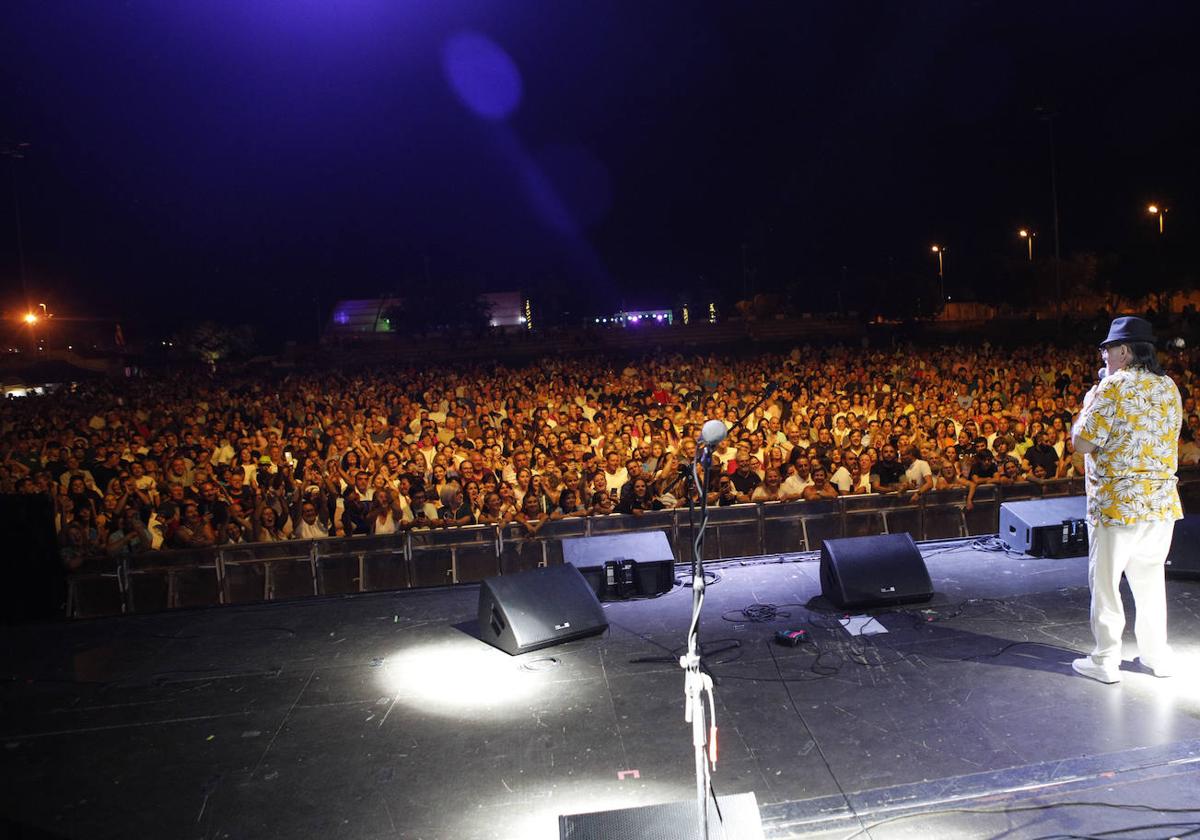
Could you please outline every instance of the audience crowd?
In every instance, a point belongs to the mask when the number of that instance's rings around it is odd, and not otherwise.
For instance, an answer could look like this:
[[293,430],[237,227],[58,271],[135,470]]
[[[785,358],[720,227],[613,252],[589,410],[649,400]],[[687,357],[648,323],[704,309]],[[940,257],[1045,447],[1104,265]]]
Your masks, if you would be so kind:
[[[1100,362],[1094,347],[996,347],[878,348],[802,347],[786,355],[699,356],[667,355],[623,363],[604,358],[545,359],[521,368],[500,365],[345,372],[318,369],[211,377],[200,373],[81,384],[42,396],[5,400],[0,411],[0,491],[51,496],[65,564],[75,569],[89,559],[153,550],[400,532],[404,529],[514,523],[531,536],[548,521],[575,516],[630,514],[688,504],[688,480],[702,423],[717,418],[732,428],[713,453],[706,490],[711,505],[832,498],[847,494],[911,494],[961,486],[971,508],[977,487],[1082,475],[1082,457],[1072,449],[1068,429]],[[1185,399],[1180,465],[1198,463],[1195,354],[1178,351],[1165,360]],[[772,381],[778,390],[735,426]]]

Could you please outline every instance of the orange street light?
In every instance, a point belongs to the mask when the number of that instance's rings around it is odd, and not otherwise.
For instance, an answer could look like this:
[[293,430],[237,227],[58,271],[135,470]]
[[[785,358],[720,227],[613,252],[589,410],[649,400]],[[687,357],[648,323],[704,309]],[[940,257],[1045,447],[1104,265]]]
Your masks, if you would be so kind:
[[31,312],[30,312],[23,315],[23,320],[28,324],[32,325],[37,323],[39,319],[37,315]]
[[1033,241],[1037,234],[1036,233],[1023,228],[1018,231],[1019,236],[1027,241],[1028,247],[1028,257],[1029,261],[1033,261]]
[[1164,233],[1164,218],[1168,208],[1164,207],[1160,207],[1155,204],[1150,204],[1147,208],[1147,213],[1158,216],[1159,229],[1160,235]]

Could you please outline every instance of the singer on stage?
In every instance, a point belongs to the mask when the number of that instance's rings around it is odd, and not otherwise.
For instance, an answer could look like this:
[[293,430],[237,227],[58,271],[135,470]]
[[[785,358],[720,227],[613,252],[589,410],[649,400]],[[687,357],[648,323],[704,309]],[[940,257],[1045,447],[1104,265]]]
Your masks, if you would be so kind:
[[1135,631],[1141,664],[1159,678],[1172,676],[1173,662],[1167,638],[1164,568],[1176,520],[1183,517],[1175,478],[1182,411],[1180,392],[1158,363],[1151,323],[1138,317],[1115,318],[1101,347],[1105,367],[1100,370],[1101,381],[1088,392],[1071,432],[1076,450],[1085,454],[1089,554],[1090,618],[1095,644],[1091,655],[1073,661],[1074,671],[1104,683],[1119,683],[1125,617],[1119,589],[1122,572],[1127,578],[1136,603]]

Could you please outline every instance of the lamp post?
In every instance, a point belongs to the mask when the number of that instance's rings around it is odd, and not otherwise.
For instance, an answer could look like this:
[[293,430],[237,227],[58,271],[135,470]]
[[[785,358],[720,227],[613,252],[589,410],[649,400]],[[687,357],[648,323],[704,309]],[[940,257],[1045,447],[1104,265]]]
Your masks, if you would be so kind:
[[1168,210],[1165,206],[1161,207],[1152,203],[1147,206],[1147,212],[1152,215],[1157,216],[1160,235],[1164,234],[1164,217]]
[[36,330],[37,325],[43,321],[47,321],[53,316],[49,313],[45,303],[40,303],[36,306],[41,310],[40,316],[35,309],[26,312],[22,317],[23,322],[29,326],[30,332],[30,343],[32,351],[37,349]]
[[938,262],[939,294],[939,305],[943,305],[945,301],[944,268],[943,254],[946,250],[944,246],[937,244],[932,244],[931,249],[932,253],[936,254]]
[[1018,232],[1020,237],[1026,240],[1028,247],[1028,260],[1032,263],[1033,257],[1033,241],[1037,234],[1027,229],[1022,228]]
[[1057,188],[1057,174],[1055,140],[1054,123],[1057,113],[1048,108],[1038,106],[1035,110],[1041,119],[1046,122],[1048,130],[1052,202],[1053,214],[1053,236],[1054,252],[1053,257],[1055,288],[1056,317],[1061,319],[1063,296],[1061,274],[1060,235],[1059,212]]

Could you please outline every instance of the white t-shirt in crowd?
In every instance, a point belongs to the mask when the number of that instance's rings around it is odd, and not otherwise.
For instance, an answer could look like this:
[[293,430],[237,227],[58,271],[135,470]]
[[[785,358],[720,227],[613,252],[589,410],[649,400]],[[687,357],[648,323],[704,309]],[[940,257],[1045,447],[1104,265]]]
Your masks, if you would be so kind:
[[806,487],[812,486],[814,482],[809,478],[802,479],[797,475],[793,473],[782,483],[781,489],[784,494],[794,496],[800,495]]
[[910,466],[905,470],[905,487],[909,489],[916,489],[923,485],[926,478],[930,477],[932,473],[929,463],[919,458],[914,460]]

